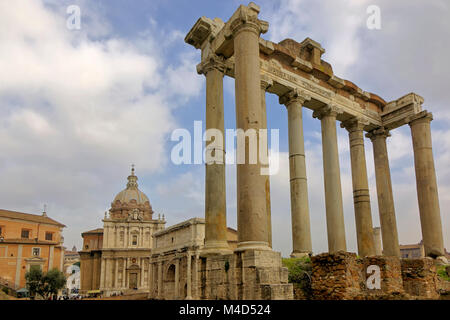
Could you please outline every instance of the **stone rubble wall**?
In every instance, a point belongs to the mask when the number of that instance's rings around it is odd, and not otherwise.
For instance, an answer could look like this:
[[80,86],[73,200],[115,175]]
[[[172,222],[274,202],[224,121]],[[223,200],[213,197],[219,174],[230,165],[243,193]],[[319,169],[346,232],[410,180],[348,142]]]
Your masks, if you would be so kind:
[[[362,300],[385,299],[389,300],[400,299],[439,299],[440,284],[436,272],[436,268],[431,258],[411,259],[400,259],[395,257],[375,256],[358,259],[355,253],[350,253],[341,251],[333,254],[324,253],[312,257],[312,279],[311,283],[313,300]],[[380,289],[372,289],[367,286],[367,280],[375,273],[366,271],[371,264],[379,267],[380,275]]]
[[429,258],[424,258],[422,259],[402,259],[401,264],[403,285],[405,289],[405,291],[411,295],[434,299],[439,299],[439,292],[436,290],[439,286],[438,278],[435,265],[433,259]]
[[213,299],[226,300],[230,299],[243,300],[251,299],[260,300],[274,300],[278,299],[289,300],[293,299],[293,285],[288,283],[288,269],[281,266],[281,256],[278,252],[258,250],[254,250],[226,255],[211,255],[203,258],[202,262],[203,266],[200,270],[200,290],[201,294],[200,299]]

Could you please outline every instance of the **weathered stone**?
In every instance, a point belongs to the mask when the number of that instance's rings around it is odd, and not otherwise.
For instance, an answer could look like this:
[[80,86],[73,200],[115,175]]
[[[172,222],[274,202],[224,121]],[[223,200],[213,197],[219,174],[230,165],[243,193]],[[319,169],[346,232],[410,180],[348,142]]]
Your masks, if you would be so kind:
[[408,294],[422,298],[426,298],[435,299],[439,298],[438,287],[438,277],[436,273],[436,268],[432,258],[422,258],[420,259],[402,259],[401,262],[402,274],[404,289]]

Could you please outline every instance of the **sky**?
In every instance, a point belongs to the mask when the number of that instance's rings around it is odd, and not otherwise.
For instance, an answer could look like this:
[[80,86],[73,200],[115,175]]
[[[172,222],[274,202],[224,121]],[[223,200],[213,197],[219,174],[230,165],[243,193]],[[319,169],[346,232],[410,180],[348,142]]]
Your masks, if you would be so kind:
[[[205,78],[195,72],[201,53],[184,42],[184,37],[199,17],[228,19],[242,2],[233,1],[132,0],[0,0],[0,208],[40,215],[46,203],[48,216],[66,225],[63,234],[66,248],[81,247],[81,233],[102,226],[102,219],[116,194],[125,188],[131,165],[135,164],[140,189],[146,193],[156,214],[164,214],[169,226],[190,218],[204,216],[204,165],[174,165],[169,157],[175,144],[170,138],[172,131],[181,127],[193,132],[194,121],[205,121]],[[433,113],[432,134],[445,246],[450,250],[450,110],[448,106],[450,99],[450,4],[445,0],[379,0],[283,0],[277,1],[261,0],[256,2],[261,7],[260,18],[269,22],[269,31],[262,38],[277,42],[289,37],[300,42],[307,37],[319,42],[326,51],[322,58],[331,64],[336,75],[355,83],[364,90],[378,94],[388,102],[414,91],[426,99],[423,108]],[[392,131],[388,147],[400,244],[419,243],[421,236],[410,128],[404,126]],[[280,172],[270,177],[271,188],[273,248],[287,257],[292,250],[288,161],[287,111],[278,102],[278,97],[267,94],[268,129],[280,129]],[[303,113],[313,250],[315,254],[327,251],[320,122],[313,118],[310,110],[304,109]],[[337,125],[347,247],[349,251],[357,251],[350,165],[348,133]],[[226,168],[228,226],[236,228],[236,167],[228,164]],[[367,138],[365,142],[373,224],[379,226],[372,146]],[[224,78],[225,128],[235,128],[234,79]],[[378,5],[381,15],[381,29],[367,28],[368,5]],[[77,5],[81,10],[79,30],[67,28],[67,7]]]

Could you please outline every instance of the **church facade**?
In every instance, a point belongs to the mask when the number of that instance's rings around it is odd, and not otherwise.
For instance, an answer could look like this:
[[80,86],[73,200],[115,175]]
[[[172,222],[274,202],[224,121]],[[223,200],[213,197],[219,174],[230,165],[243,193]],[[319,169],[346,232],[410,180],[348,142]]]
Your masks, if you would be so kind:
[[[105,215],[103,222],[102,239],[101,244],[97,242],[97,248],[90,248],[90,233],[83,233],[84,243],[83,249],[80,253],[81,259],[81,277],[82,291],[99,290],[106,296],[129,292],[148,292],[149,282],[149,260],[153,243],[153,234],[165,228],[165,220],[159,215],[157,219],[152,218],[154,213],[148,198],[138,187],[136,175],[133,168],[125,189],[116,195],[111,205],[111,209]],[[100,267],[89,268],[91,258],[95,260],[100,260]],[[85,280],[89,277],[100,280],[93,283]],[[97,249],[95,253],[91,251]],[[95,261],[92,265],[96,265]]]

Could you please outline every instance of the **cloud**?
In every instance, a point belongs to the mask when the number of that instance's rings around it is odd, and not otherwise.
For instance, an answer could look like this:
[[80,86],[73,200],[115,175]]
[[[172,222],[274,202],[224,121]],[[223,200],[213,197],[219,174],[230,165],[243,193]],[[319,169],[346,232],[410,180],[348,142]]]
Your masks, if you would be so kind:
[[[0,140],[2,140],[0,198],[3,208],[36,213],[44,203],[48,204],[48,215],[67,225],[66,246],[79,241],[81,230],[99,225],[103,214],[115,194],[122,189],[131,163],[137,163],[137,172],[142,175],[164,171],[168,160],[165,154],[167,137],[178,121],[171,112],[201,91],[202,83],[195,71],[188,68],[194,57],[181,51],[171,61],[164,52],[170,44],[164,44],[155,32],[143,31],[136,40],[121,38],[111,33],[108,23],[88,1],[81,3],[83,18],[81,31],[67,29],[65,7],[52,2],[18,0],[10,3],[0,2],[0,66],[4,79],[0,84]],[[173,30],[173,38],[180,32]]]

